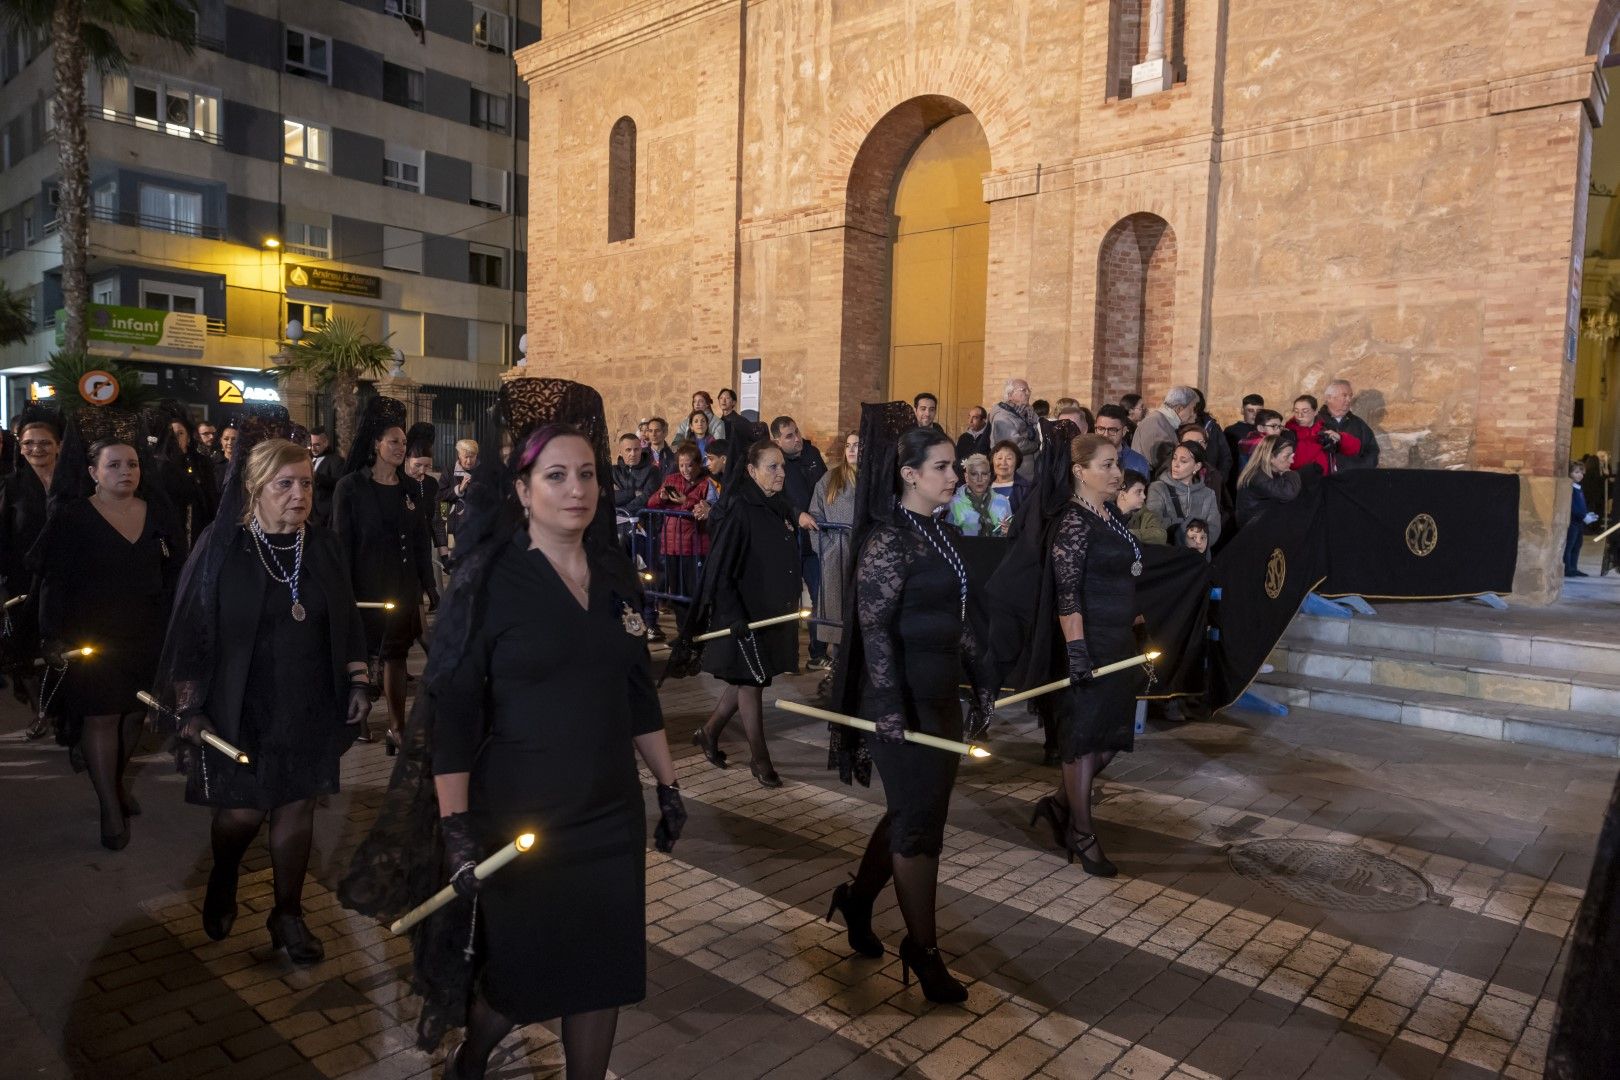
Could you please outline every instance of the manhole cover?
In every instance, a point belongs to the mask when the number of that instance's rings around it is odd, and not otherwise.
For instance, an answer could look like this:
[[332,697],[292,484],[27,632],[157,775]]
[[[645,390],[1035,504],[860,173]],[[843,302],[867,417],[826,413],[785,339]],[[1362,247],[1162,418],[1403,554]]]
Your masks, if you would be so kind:
[[1410,909],[1430,899],[1432,890],[1421,875],[1394,860],[1349,846],[1319,841],[1292,839],[1263,839],[1235,846],[1229,852],[1230,865],[1240,876],[1258,881],[1295,900],[1325,909],[1367,912],[1392,912]]

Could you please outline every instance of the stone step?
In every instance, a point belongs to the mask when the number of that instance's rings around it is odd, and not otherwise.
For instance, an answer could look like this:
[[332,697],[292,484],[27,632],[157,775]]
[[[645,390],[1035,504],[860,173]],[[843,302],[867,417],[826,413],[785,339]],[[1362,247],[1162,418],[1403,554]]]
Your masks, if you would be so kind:
[[1336,645],[1286,640],[1275,649],[1270,660],[1282,672],[1392,689],[1418,690],[1470,698],[1620,717],[1620,675],[1597,674],[1585,671],[1495,661],[1428,655],[1364,645]]
[[1264,695],[1285,704],[1327,712],[1608,757],[1620,757],[1620,717],[1585,711],[1546,708],[1498,700],[1484,700],[1437,692],[1391,687],[1278,671],[1259,676],[1255,683]]
[[1284,644],[1308,649],[1317,645],[1383,649],[1423,656],[1494,662],[1620,677],[1620,640],[1608,636],[1568,637],[1541,630],[1531,632],[1499,627],[1469,628],[1421,623],[1399,618],[1386,618],[1382,614],[1348,619],[1297,615],[1283,637]]

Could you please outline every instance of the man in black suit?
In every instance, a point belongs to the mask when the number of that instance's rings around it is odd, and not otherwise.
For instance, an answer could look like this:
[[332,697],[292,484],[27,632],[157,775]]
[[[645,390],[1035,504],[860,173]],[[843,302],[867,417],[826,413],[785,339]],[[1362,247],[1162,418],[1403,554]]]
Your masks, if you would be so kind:
[[310,445],[314,469],[314,504],[310,518],[315,524],[325,527],[329,526],[334,488],[343,473],[344,463],[342,457],[332,449],[330,437],[325,428],[316,426],[310,430]]

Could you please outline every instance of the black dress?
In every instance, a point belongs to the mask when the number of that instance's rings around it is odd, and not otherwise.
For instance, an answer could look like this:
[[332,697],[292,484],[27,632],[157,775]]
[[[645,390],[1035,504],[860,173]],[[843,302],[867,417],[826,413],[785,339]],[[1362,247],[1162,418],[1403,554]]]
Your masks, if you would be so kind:
[[538,834],[538,845],[485,883],[479,893],[482,985],[490,1006],[518,1024],[629,1004],[645,997],[645,812],[632,739],[663,729],[640,617],[640,596],[628,567],[611,567],[614,554],[593,555],[589,610],[583,609],[547,559],[521,530],[492,566],[478,623],[463,662],[436,701],[432,754],[434,774],[469,772],[469,810],[488,851],[529,830]]
[[158,482],[178,518],[188,550],[211,522],[217,508],[218,494],[228,464],[215,469],[211,460],[201,455],[189,452],[159,461],[157,466]]
[[34,549],[40,584],[40,630],[43,638],[71,649],[87,645],[95,649],[92,657],[71,658],[60,686],[53,692],[52,713],[66,720],[60,737],[69,744],[77,741],[79,720],[86,716],[139,712],[135,693],[152,689],[176,582],[187,552],[176,522],[165,519],[156,502],[148,501],[142,535],[132,544],[85,498],[62,505],[49,519]]
[[[249,765],[236,765],[211,752],[206,755],[207,768],[188,768],[187,801],[199,805],[264,810],[339,790],[339,759],[360,731],[346,722],[348,665],[366,661],[364,636],[338,552],[329,531],[307,527],[298,598],[306,618],[293,619],[290,587],[271,579],[253,546],[257,543],[245,527],[232,526],[238,535],[220,571],[215,636],[217,651],[207,699],[202,708],[221,735],[250,755]],[[294,543],[295,534],[267,534],[270,542],[283,548]],[[292,565],[291,554],[278,551],[283,571]]]
[[420,597],[430,583],[431,557],[427,524],[416,503],[415,483],[403,478],[395,485],[378,484],[364,471],[355,471],[339,480],[334,493],[331,523],[349,570],[355,600],[363,602],[394,602],[394,610],[367,609],[361,612],[369,653],[384,660],[403,659],[421,632]]
[[[1100,667],[1138,654],[1132,627],[1138,613],[1135,579],[1129,570],[1137,555],[1128,541],[1086,509],[1073,502],[1062,511],[1056,527],[1051,556],[1058,616],[1081,613],[1085,638],[1093,667]],[[1135,699],[1145,680],[1139,668],[1135,668],[1077,684],[1063,693],[1059,707],[1061,755],[1066,763],[1093,751],[1129,751],[1133,748]]]
[[445,518],[440,512],[440,488],[438,479],[429,474],[419,479],[405,478],[402,483],[410,488],[417,513],[421,518],[429,534],[430,543],[433,552],[448,546]]
[[[798,611],[801,600],[801,559],[790,509],[778,498],[766,497],[752,481],[746,481],[730,503],[702,572],[713,588],[713,606],[706,628],[720,630],[740,621],[756,621]],[[799,623],[794,621],[754,630],[752,647],[730,635],[706,644],[701,669],[737,686],[769,686],[773,676],[797,670]]]
[[[24,464],[0,481],[0,596],[7,600],[32,591],[32,571],[29,565],[29,555],[45,524],[47,508],[47,491],[31,466]],[[28,600],[5,610],[0,620],[0,633],[4,640],[4,656],[7,661],[29,661],[38,653],[38,597],[30,595]]]
[[[901,523],[877,526],[864,543],[854,574],[855,606],[864,648],[865,676],[860,695],[860,716],[872,720],[901,711],[908,729],[959,741],[964,734],[959,689],[965,659],[974,687],[994,687],[994,675],[967,611],[952,527],[900,510]],[[868,736],[866,745],[883,783],[888,810],[891,853],[903,856],[940,854],[949,803],[960,755],[911,743],[890,744]]]

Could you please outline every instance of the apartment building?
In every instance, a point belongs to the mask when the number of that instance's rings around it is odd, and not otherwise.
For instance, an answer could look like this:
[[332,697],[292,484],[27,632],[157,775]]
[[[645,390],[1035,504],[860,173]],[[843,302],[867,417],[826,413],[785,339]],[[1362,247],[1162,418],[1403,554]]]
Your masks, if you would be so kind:
[[[89,76],[91,353],[119,357],[161,391],[216,419],[240,400],[275,400],[277,385],[267,377],[290,320],[308,327],[335,316],[359,320],[403,354],[405,375],[428,386],[484,382],[513,361],[524,318],[527,95],[511,61],[514,49],[539,39],[539,0],[229,0],[199,0],[197,48],[191,54],[152,39],[127,40],[128,70]],[[0,281],[31,298],[38,330],[28,342],[0,349],[0,407],[8,417],[30,394],[32,379],[57,345],[55,323],[62,302],[54,184],[57,170],[49,39],[11,38],[0,56]]]

